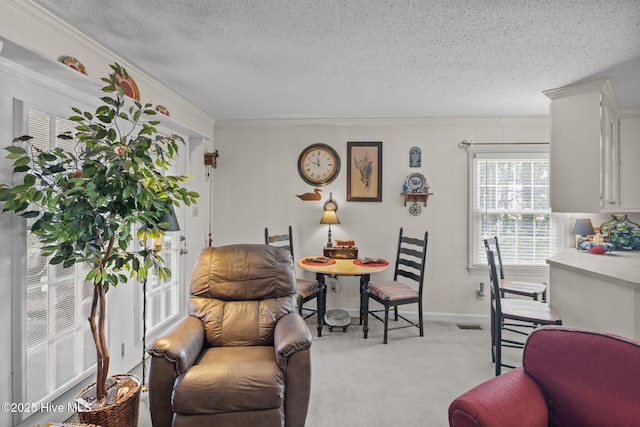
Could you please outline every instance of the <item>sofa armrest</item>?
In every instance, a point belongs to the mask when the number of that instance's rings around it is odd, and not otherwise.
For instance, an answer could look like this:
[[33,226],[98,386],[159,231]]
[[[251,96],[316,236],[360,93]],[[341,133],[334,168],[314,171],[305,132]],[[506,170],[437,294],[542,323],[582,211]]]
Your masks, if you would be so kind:
[[186,370],[191,366],[202,351],[205,336],[204,327],[200,319],[191,316],[187,316],[167,330],[164,335],[154,340],[147,348],[147,352],[154,357],[162,357],[174,364],[177,376]]
[[522,427],[547,427],[549,423],[549,409],[546,396],[535,380],[526,373],[523,368],[519,367],[479,385],[458,397],[449,405],[449,424],[453,427],[481,426],[502,427],[511,427],[515,425]]
[[277,363],[284,372],[286,384],[285,411],[285,416],[287,427],[304,427],[310,398],[311,378],[311,368],[310,349],[312,341],[312,336],[304,320],[296,311],[286,315],[277,321],[274,333],[274,345]]
[[289,358],[298,351],[309,349],[312,341],[312,336],[303,318],[296,312],[292,312],[279,319],[275,326],[274,335],[274,347],[276,354],[276,360],[281,369],[285,370]]
[[204,341],[204,326],[198,318],[189,316],[169,328],[164,335],[154,340],[147,348],[147,352],[152,356],[150,365],[148,386],[149,396],[149,403],[153,427],[172,427],[173,410],[171,398],[175,379],[190,367],[201,353]]

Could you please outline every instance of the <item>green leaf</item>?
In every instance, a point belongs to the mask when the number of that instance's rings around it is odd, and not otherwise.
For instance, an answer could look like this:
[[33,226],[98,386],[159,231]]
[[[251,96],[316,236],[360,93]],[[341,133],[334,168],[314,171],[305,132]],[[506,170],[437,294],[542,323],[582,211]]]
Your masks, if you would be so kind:
[[32,160],[28,157],[21,157],[21,158],[16,160],[14,163],[14,167],[20,167],[28,165],[31,161]]
[[11,198],[13,198],[13,193],[9,187],[4,186],[0,188],[0,201],[5,201]]
[[59,255],[52,257],[49,263],[53,265],[55,265],[59,264],[65,260],[65,259],[63,256]]
[[110,110],[109,106],[103,105],[99,107],[98,107],[95,112],[96,116],[101,115],[107,114]]
[[87,282],[88,281],[94,280],[97,276],[98,278],[99,270],[98,268],[93,268],[95,269],[90,270],[87,275],[86,278]]
[[[6,150],[13,154],[20,155],[24,155],[27,153],[25,149],[21,147],[12,145],[10,146],[5,147]],[[15,142],[21,138],[25,137],[22,137],[14,139],[14,143]],[[27,138],[31,139],[31,136]]]
[[37,211],[28,211],[21,214],[21,216],[25,218],[35,218],[39,216],[41,212]]

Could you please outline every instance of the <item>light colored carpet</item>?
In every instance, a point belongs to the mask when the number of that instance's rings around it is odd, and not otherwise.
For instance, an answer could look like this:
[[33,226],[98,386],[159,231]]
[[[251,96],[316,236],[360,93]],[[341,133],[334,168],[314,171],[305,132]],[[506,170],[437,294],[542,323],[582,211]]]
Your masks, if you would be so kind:
[[362,330],[354,318],[347,334],[335,329],[314,340],[312,348],[312,391],[307,426],[312,427],[347,426],[448,426],[447,411],[450,402],[461,393],[493,376],[493,365],[490,358],[490,337],[487,330],[462,330],[452,323],[426,322],[425,327],[425,337],[419,337],[417,328],[408,328],[389,332],[389,342],[386,346],[382,342],[383,331],[381,322],[370,318],[369,339],[362,338]]
[[[450,402],[461,393],[495,376],[490,354],[490,335],[485,324],[482,330],[464,330],[452,323],[438,322],[425,322],[425,337],[419,337],[417,328],[408,328],[389,332],[389,344],[382,344],[382,323],[370,317],[369,339],[364,340],[358,319],[353,319],[347,331],[337,328],[330,332],[325,326],[322,337],[318,338],[314,319],[308,319],[307,323],[314,337],[312,348],[312,386],[307,423],[307,427],[340,427],[415,426],[448,427],[447,410]],[[147,392],[141,395],[139,427],[151,427]],[[505,358],[509,363],[520,364],[521,350],[507,350]]]

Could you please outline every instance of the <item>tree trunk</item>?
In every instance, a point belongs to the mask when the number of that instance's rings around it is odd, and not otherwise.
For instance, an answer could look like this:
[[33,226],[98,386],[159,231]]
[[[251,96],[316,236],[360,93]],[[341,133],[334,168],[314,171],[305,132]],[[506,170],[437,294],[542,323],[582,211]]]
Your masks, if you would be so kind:
[[[90,317],[88,318],[90,325],[96,350],[97,373],[96,380],[96,397],[99,402],[106,397],[107,393],[105,386],[109,368],[110,358],[106,341],[105,333],[106,299],[103,282],[101,281],[95,284]],[[96,325],[96,314],[98,314],[98,322]]]

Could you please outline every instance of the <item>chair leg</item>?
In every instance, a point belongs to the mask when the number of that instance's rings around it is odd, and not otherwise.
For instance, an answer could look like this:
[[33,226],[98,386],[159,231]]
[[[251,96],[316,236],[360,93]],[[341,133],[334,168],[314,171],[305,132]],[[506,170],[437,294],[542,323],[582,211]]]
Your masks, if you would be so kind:
[[383,343],[387,345],[388,333],[389,313],[389,305],[385,303],[385,310],[384,329],[384,336]]
[[298,310],[300,315],[302,316],[302,312],[303,312],[302,308],[303,304],[303,298],[300,296],[297,297]]
[[491,343],[491,354],[492,362],[495,363],[495,312],[493,308],[494,307],[491,307],[490,317],[490,321]]
[[422,301],[420,300],[418,305],[419,307],[419,311],[418,315],[419,319],[419,326],[420,336],[423,337],[424,335],[424,329],[423,314],[423,310]]
[[398,306],[395,306],[394,309],[394,320],[396,321],[400,320],[398,318]]
[[495,324],[495,342],[494,346],[495,350],[495,376],[499,376],[501,373],[502,362],[501,360],[502,338],[502,319],[496,319]]

